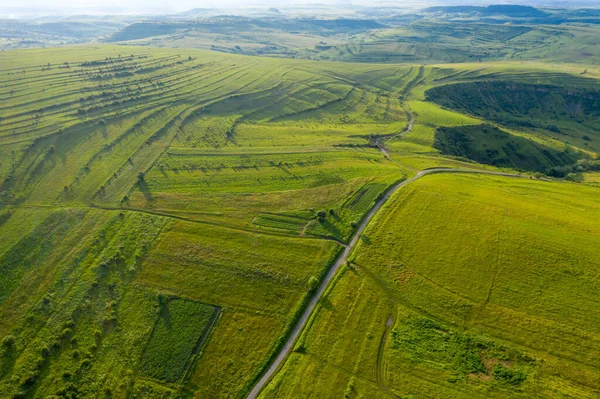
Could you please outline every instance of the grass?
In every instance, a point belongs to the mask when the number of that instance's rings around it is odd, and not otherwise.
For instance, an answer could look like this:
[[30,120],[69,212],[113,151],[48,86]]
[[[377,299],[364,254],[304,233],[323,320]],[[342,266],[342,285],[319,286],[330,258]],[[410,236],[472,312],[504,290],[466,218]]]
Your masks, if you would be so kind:
[[300,234],[304,228],[314,216],[309,211],[303,214],[291,215],[265,214],[260,214],[254,219],[252,223],[257,226],[293,232]]
[[[332,287],[321,302],[310,323],[281,371],[267,387],[261,397],[304,397],[312,394],[344,397],[347,391],[355,395],[368,392],[370,397],[386,397],[379,389],[376,379],[377,369],[376,365],[379,340],[385,329],[385,323],[391,309],[385,294],[377,284],[360,270],[344,268],[337,277]],[[360,329],[360,334],[348,333]]]
[[[308,293],[307,283],[311,276],[320,276],[338,251],[338,245],[329,241],[264,235],[214,227],[207,227],[188,222],[179,222],[163,235],[145,262],[144,270],[137,275],[136,283],[155,291],[167,293],[205,303],[215,303],[222,308],[222,315],[196,366],[190,374],[190,383],[195,385],[198,393],[204,395],[234,395],[241,391],[254,378],[267,357],[274,349],[273,345],[285,329],[291,317]],[[307,261],[303,254],[311,253],[311,260]],[[246,353],[242,359],[239,353]]]

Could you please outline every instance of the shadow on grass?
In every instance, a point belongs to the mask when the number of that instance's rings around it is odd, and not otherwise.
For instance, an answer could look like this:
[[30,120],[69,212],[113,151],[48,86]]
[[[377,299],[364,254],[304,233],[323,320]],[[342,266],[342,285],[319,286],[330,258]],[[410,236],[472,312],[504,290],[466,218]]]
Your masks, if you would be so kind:
[[144,196],[147,201],[151,201],[153,200],[153,196],[147,184],[144,180],[139,180],[138,183],[138,187],[140,191]]

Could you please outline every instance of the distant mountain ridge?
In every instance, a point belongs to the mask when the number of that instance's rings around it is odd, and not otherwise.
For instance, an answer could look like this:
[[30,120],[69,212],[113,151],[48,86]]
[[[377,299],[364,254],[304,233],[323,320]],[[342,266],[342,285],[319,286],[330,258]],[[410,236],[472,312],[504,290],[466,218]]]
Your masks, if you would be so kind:
[[499,14],[514,17],[530,18],[547,16],[547,13],[531,6],[513,5],[490,5],[486,7],[480,6],[440,6],[430,7],[423,10],[425,12],[436,13],[440,12],[447,13],[478,13],[482,15],[495,15]]

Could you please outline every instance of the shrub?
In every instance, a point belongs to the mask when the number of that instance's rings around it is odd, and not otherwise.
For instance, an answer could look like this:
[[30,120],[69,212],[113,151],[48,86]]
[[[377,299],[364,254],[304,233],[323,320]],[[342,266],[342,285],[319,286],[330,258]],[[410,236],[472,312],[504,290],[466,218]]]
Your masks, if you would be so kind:
[[14,336],[10,335],[7,335],[2,341],[2,347],[9,349],[12,349],[15,345],[16,340]]
[[561,133],[561,131],[559,127],[555,125],[550,125],[546,128],[550,131],[557,133]]
[[307,283],[309,290],[309,291],[313,291],[317,289],[319,285],[319,281],[315,276],[311,276]]
[[317,219],[319,222],[323,222],[324,221],[327,214],[328,213],[324,210],[318,210],[315,215]]
[[564,178],[567,180],[575,182],[579,182],[583,180],[583,178],[581,174],[575,173],[570,173]]
[[30,387],[34,385],[38,379],[39,376],[37,372],[31,371],[26,375],[25,375],[21,381],[21,386],[24,387]]
[[516,371],[511,369],[504,366],[500,363],[497,363],[493,369],[493,376],[498,380],[506,383],[512,385],[518,385],[524,382],[526,378],[526,374],[520,371]]
[[45,358],[49,357],[50,353],[50,349],[46,346],[43,346],[40,351],[41,356],[44,358]]

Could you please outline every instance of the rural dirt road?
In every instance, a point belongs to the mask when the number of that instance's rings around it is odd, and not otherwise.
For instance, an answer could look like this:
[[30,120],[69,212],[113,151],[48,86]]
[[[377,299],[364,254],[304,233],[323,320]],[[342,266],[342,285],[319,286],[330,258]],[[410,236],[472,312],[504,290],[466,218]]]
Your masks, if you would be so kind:
[[389,153],[382,142],[384,140],[395,137],[401,137],[408,133],[412,130],[414,122],[414,118],[413,113],[408,109],[406,112],[408,119],[406,126],[400,133],[379,137],[375,142],[376,145],[382,153],[386,158],[390,159]]
[[327,289],[342,265],[345,264],[348,258],[356,246],[363,232],[375,215],[393,194],[399,189],[429,174],[450,173],[464,173],[481,174],[525,178],[526,176],[508,173],[463,169],[434,168],[419,172],[417,175],[397,184],[382,197],[369,212],[358,227],[350,242],[331,268],[314,294],[311,300],[289,336],[287,341],[273,362],[262,377],[256,384],[248,395],[247,399],[255,399],[283,364],[286,358],[292,350],[300,334],[306,325],[310,317],[316,308],[322,296]]

